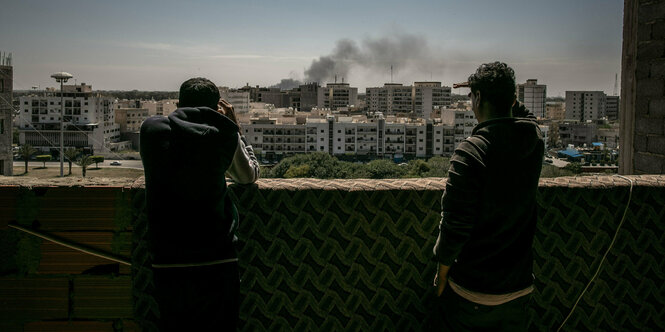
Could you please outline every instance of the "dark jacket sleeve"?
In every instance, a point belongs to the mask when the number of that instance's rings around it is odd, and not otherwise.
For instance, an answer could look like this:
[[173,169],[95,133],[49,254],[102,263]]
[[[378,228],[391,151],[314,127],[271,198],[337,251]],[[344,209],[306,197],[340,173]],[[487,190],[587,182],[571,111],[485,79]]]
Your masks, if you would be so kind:
[[481,138],[472,136],[460,144],[451,158],[451,164],[445,190],[441,200],[442,216],[439,228],[439,235],[433,250],[435,259],[441,264],[449,266],[453,263],[470,237],[476,219],[481,191],[484,181],[486,166],[483,162],[486,149],[486,142]]

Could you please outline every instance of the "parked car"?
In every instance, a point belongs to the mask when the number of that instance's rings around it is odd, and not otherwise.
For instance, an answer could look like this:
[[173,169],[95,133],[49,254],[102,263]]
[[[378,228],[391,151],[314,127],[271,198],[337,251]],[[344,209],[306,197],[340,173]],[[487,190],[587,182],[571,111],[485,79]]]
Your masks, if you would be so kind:
[[118,161],[114,161],[109,164],[113,166],[118,166],[123,165]]

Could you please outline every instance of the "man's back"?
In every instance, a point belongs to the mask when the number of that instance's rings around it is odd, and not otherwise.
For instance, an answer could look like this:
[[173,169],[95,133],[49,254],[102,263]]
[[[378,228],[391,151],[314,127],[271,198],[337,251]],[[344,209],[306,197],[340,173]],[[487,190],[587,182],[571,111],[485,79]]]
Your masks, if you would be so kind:
[[[441,244],[437,251],[438,259],[452,262],[450,278],[460,285],[470,290],[491,294],[503,294],[523,289],[532,284],[532,242],[537,217],[535,199],[544,151],[542,136],[535,121],[529,119],[509,118],[500,118],[483,122],[475,128],[472,136],[459,145],[452,159],[448,183],[442,201],[443,224]],[[465,241],[460,234],[470,234]]]
[[234,225],[233,220],[232,206],[226,194],[225,172],[232,162],[237,146],[237,127],[231,120],[207,107],[181,108],[167,117],[154,117],[145,121],[141,129],[141,153],[146,176],[146,193],[150,247],[156,264],[176,264],[212,261],[231,257],[235,255],[232,245]]

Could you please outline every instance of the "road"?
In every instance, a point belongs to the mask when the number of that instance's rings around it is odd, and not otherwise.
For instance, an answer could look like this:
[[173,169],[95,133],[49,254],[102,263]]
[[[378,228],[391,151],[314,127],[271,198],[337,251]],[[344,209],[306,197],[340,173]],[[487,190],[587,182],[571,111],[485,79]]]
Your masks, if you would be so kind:
[[[128,168],[143,169],[142,160],[118,160],[122,165],[120,166],[111,166],[110,164],[116,160],[105,160],[104,162],[99,164],[99,167],[107,167]],[[59,167],[59,161],[50,161],[45,163],[47,167]],[[33,161],[29,161],[29,167],[38,167],[43,165],[43,162]],[[24,161],[14,161],[14,167],[20,167],[24,166]],[[64,166],[65,169],[68,169],[68,162],[65,161]],[[75,164],[72,164],[72,167],[79,167]]]

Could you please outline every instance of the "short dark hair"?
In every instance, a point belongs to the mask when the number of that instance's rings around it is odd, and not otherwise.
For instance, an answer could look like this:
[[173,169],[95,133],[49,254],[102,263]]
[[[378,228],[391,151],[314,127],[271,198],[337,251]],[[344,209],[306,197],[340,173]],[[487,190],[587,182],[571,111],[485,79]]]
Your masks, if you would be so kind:
[[220,95],[219,90],[213,82],[205,78],[198,77],[196,78],[192,78],[182,83],[179,92],[179,100],[178,107],[199,107],[203,106],[213,108],[211,109],[216,110],[220,99]]
[[506,63],[496,62],[482,64],[475,73],[468,77],[468,81],[472,92],[481,91],[481,100],[485,100],[494,106],[498,112],[506,112],[510,110],[515,98],[516,87],[514,71]]

